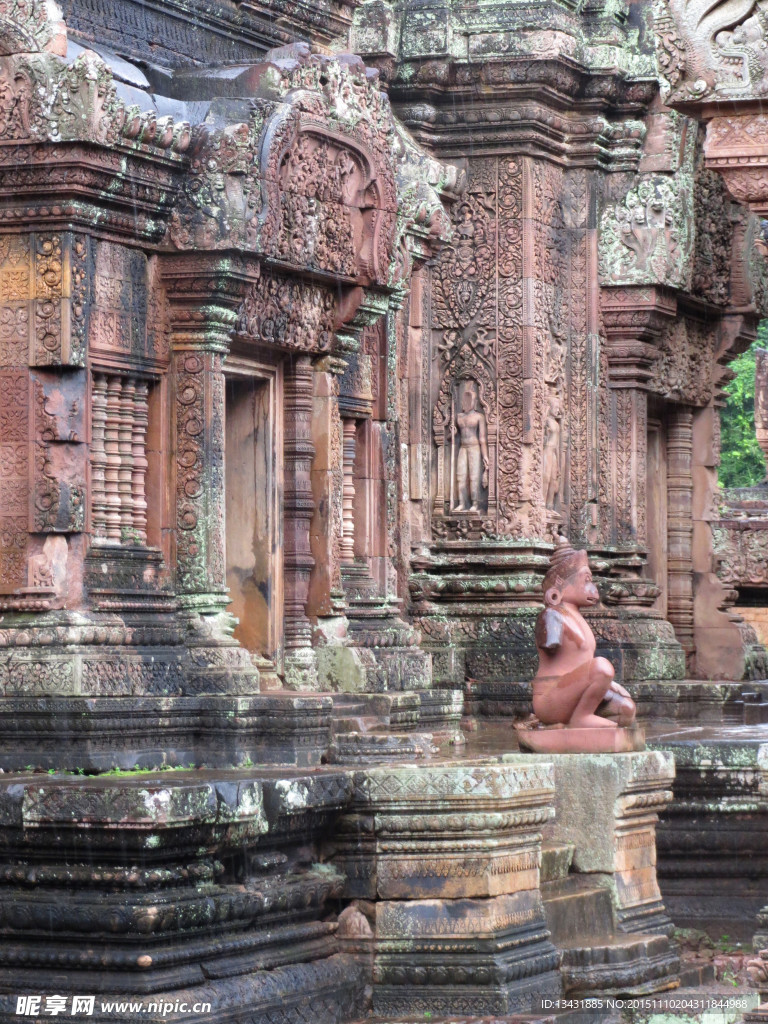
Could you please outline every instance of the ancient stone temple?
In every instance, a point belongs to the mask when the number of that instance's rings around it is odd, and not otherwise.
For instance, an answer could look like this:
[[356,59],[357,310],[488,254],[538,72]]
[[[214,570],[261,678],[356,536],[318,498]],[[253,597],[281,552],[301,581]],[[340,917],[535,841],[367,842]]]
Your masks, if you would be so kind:
[[[667,992],[682,979],[672,923],[699,921],[715,878],[746,936],[765,926],[767,767],[760,733],[710,759],[662,727],[652,749],[594,756],[521,754],[508,722],[529,713],[542,583],[559,534],[588,553],[602,601],[584,613],[605,657],[647,721],[761,721],[768,656],[736,602],[748,578],[723,555],[739,525],[717,495],[719,414],[730,361],[750,344],[768,307],[762,113],[720,117],[717,80],[742,53],[744,82],[722,93],[730,105],[759,83],[761,18],[698,65],[685,36],[707,21],[684,5],[547,0],[538,6],[410,0],[189,0],[4,0],[0,5],[0,1022],[39,1014],[49,998],[98,1020],[340,1024],[377,1016],[514,1015],[542,995]],[[574,909],[591,923],[587,939],[574,925]],[[113,995],[143,1006],[103,1009]],[[749,856],[749,886],[732,865]]]

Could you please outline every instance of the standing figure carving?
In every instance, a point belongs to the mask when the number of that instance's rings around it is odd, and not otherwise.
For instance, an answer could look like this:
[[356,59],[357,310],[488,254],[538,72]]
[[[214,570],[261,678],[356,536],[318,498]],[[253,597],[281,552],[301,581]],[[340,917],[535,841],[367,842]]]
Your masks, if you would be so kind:
[[560,490],[561,472],[561,430],[562,408],[558,395],[554,394],[550,399],[544,426],[544,433],[543,456],[542,462],[543,474],[542,488],[547,509],[554,509],[556,500]]
[[456,465],[456,479],[458,494],[458,502],[452,511],[457,512],[480,512],[479,504],[481,500],[482,488],[487,488],[489,463],[486,417],[483,412],[477,409],[477,396],[470,387],[465,387],[461,400],[461,411],[456,415],[454,431],[458,430],[460,443]]

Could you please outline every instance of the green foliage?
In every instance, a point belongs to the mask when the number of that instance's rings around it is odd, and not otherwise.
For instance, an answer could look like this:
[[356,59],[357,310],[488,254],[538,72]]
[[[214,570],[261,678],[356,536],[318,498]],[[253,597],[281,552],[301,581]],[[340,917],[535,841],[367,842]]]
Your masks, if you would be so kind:
[[727,399],[725,407],[721,411],[721,462],[719,470],[719,482],[722,487],[754,486],[766,478],[766,465],[764,457],[756,438],[754,416],[756,348],[768,348],[768,320],[763,320],[759,327],[757,340],[751,348],[736,358],[729,366],[737,374],[725,388]]

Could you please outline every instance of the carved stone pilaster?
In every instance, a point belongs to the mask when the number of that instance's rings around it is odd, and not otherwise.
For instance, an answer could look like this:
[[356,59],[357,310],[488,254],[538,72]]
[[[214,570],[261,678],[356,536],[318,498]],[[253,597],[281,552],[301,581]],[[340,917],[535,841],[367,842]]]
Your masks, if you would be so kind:
[[310,524],[314,509],[311,479],[312,460],[315,452],[311,431],[313,398],[313,367],[309,355],[300,355],[287,367],[285,376],[284,487],[285,655],[285,684],[291,689],[312,689],[317,687],[316,655],[312,647],[312,628],[306,611],[311,571],[315,563],[310,546]]
[[176,458],[175,501],[176,525],[176,594],[188,627],[188,641],[199,688],[204,692],[257,692],[259,676],[248,655],[232,637],[234,621],[226,609],[230,601],[226,586],[225,547],[226,536],[225,511],[224,438],[225,392],[223,365],[235,324],[246,272],[238,275],[236,266],[227,265],[227,277],[222,276],[223,260],[214,256],[203,261],[189,257],[170,258],[164,268],[170,301],[171,361],[175,399],[173,417]]
[[176,386],[175,424],[178,459],[176,487],[177,543],[177,583],[179,596],[204,614],[216,614],[227,606],[223,555],[224,543],[223,439],[222,435],[224,390],[221,351],[206,351],[204,340],[200,346],[190,347],[185,343],[173,350],[173,369]]
[[357,423],[355,419],[343,418],[343,530],[341,544],[341,559],[343,564],[349,565],[354,564],[355,550],[355,488],[354,475],[356,447]]
[[[644,548],[647,541],[646,477],[647,473],[647,393],[653,381],[659,356],[659,342],[666,325],[674,318],[677,306],[675,296],[666,288],[650,286],[601,288],[601,307],[605,337],[605,362],[608,372],[607,411],[609,419],[610,456],[602,471],[608,476],[603,488],[612,496],[610,507],[604,511],[612,520],[606,534],[612,543],[635,552]],[[638,565],[631,573],[638,576]]]
[[667,430],[668,542],[668,594],[667,617],[674,627],[677,638],[689,656],[694,650],[693,568],[692,561],[693,527],[692,514],[693,483],[692,474],[692,411],[685,406],[671,409]]

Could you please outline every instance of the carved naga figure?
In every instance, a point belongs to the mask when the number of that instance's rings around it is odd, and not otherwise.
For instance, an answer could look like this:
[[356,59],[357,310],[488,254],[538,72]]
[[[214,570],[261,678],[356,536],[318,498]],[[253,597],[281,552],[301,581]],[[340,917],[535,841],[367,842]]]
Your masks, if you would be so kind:
[[[538,617],[535,633],[540,665],[533,681],[533,708],[535,719],[518,727],[518,737],[522,747],[565,752],[583,750],[615,750],[636,748],[637,739],[627,727],[634,726],[636,707],[629,694],[614,678],[614,668],[605,658],[595,657],[596,641],[591,628],[580,612],[582,607],[599,603],[599,594],[593,582],[586,552],[574,550],[563,536],[559,538],[543,583],[545,607]],[[598,731],[610,730],[623,736],[600,736]]]

